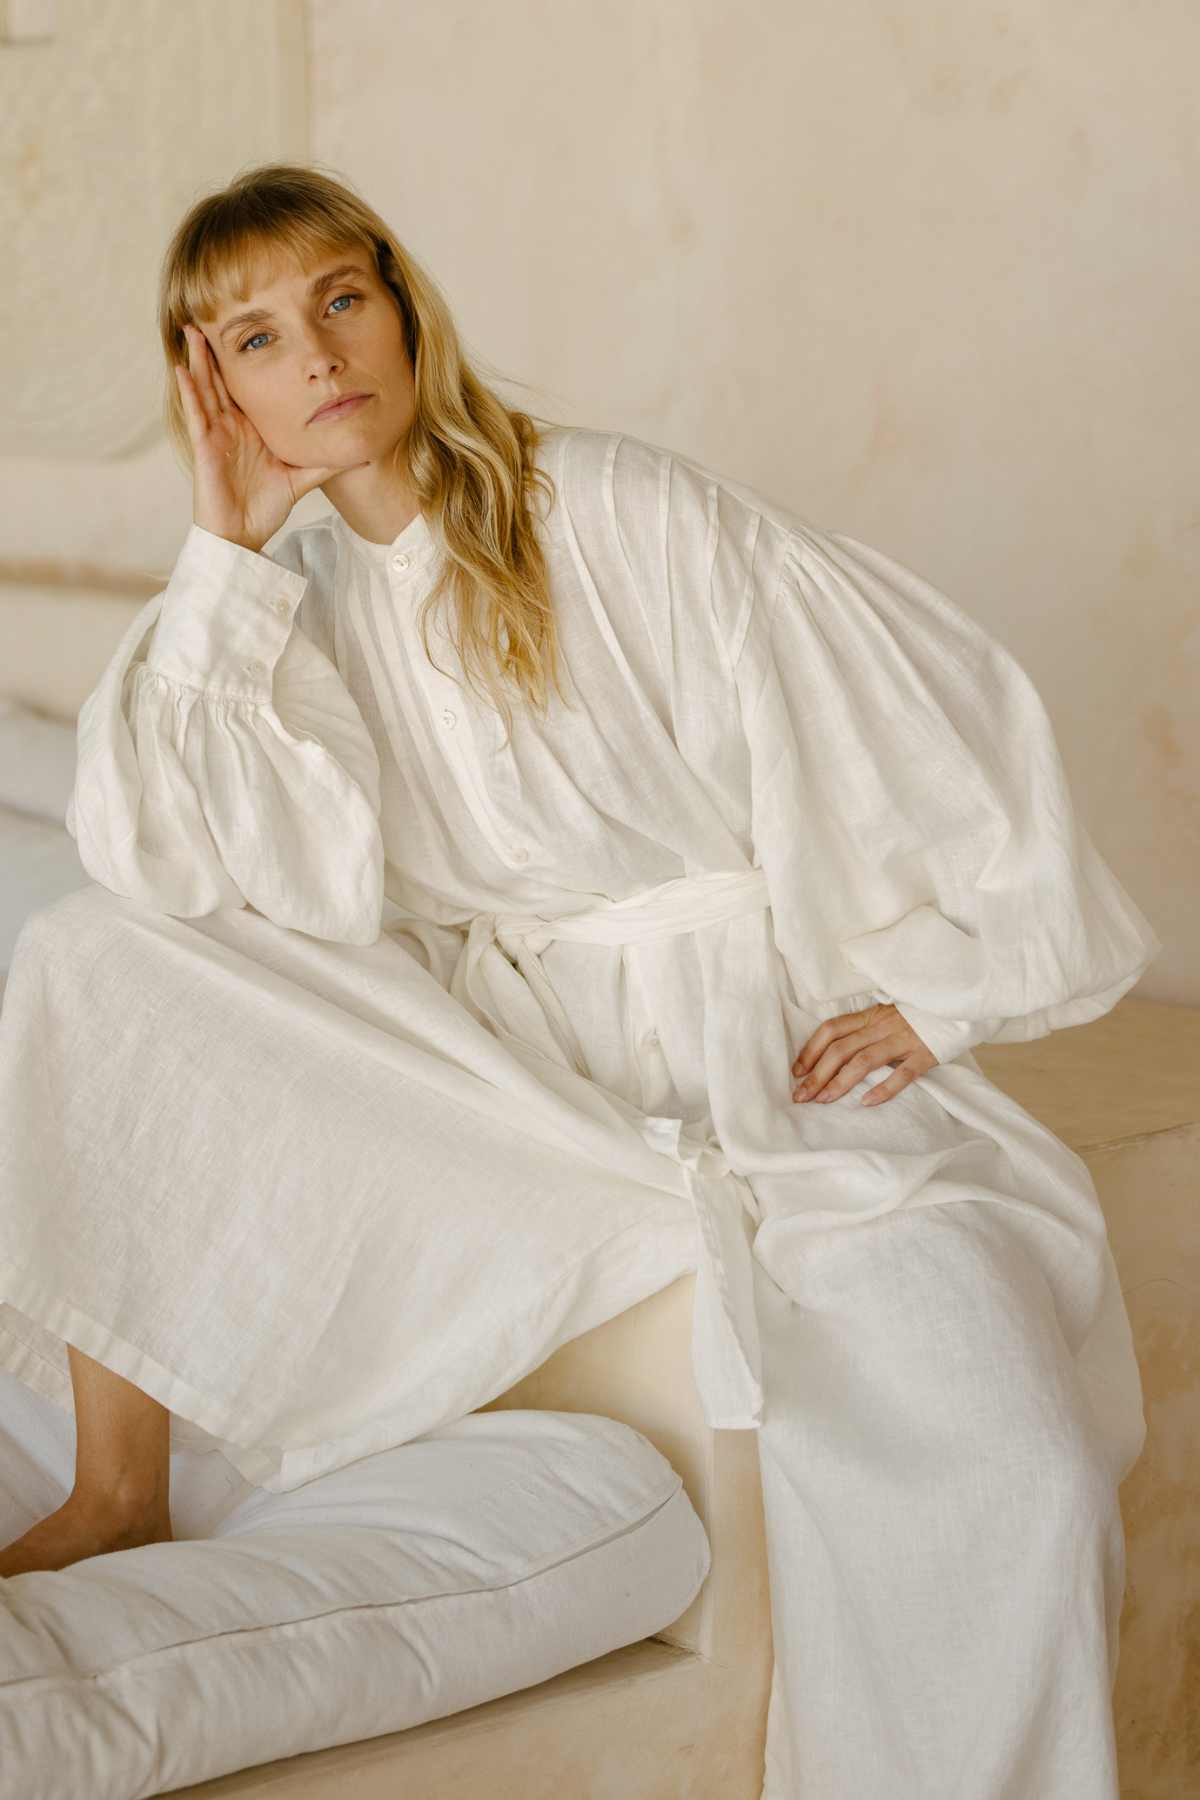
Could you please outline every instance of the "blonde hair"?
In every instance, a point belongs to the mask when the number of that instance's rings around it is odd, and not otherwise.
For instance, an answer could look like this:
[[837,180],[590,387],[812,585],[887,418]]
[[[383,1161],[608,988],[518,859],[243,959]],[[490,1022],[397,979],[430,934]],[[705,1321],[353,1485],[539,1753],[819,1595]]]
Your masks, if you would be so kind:
[[409,481],[444,555],[443,567],[420,615],[423,643],[432,663],[426,624],[434,606],[450,594],[454,602],[449,629],[468,681],[477,689],[474,670],[511,731],[513,714],[496,678],[508,680],[536,707],[547,705],[547,674],[559,686],[558,642],[547,571],[530,504],[536,487],[552,502],[556,485],[533,461],[540,437],[534,420],[553,425],[555,421],[506,407],[476,374],[464,355],[449,308],[437,287],[377,213],[350,188],[314,166],[274,163],[255,166],[192,206],[178,226],[164,255],[159,284],[159,328],[167,364],[164,425],[189,474],[193,467],[191,443],[173,365],[188,362],[184,324],[214,318],[228,297],[247,298],[253,264],[263,252],[287,251],[301,264],[352,246],[367,251],[399,306],[414,374],[415,408],[407,443]]

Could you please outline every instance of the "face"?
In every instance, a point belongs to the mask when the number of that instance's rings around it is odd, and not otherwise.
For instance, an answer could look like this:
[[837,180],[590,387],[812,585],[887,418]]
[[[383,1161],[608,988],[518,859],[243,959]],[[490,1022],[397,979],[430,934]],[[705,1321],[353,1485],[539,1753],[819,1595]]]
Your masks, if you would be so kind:
[[[199,321],[233,401],[247,414],[268,447],[279,459],[296,466],[384,464],[407,434],[414,414],[414,384],[398,301],[376,271],[373,258],[357,245],[325,255],[301,271],[288,259],[264,260],[256,269],[249,298],[228,300],[215,319]],[[311,415],[334,396],[362,392],[370,398],[333,417]]]

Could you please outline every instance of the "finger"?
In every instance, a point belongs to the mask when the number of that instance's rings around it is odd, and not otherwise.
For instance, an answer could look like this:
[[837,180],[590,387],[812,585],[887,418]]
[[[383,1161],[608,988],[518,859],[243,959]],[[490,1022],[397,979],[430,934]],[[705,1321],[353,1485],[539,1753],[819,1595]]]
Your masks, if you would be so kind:
[[186,328],[189,346],[189,365],[192,376],[211,417],[225,411],[213,381],[211,360],[207,341],[202,331],[193,324]]
[[860,1105],[872,1105],[887,1101],[916,1079],[916,1072],[901,1065],[887,1080],[875,1084],[861,1100]]
[[812,1101],[827,1103],[837,1099],[864,1078],[872,1069],[885,1065],[890,1060],[885,1051],[874,1043],[846,1055],[840,1046],[835,1047],[810,1073],[797,1087],[799,1102]]
[[792,1066],[792,1072],[796,1074],[809,1072],[822,1054],[840,1038],[852,1032],[863,1028],[867,1015],[864,1010],[835,1016],[822,1022],[804,1045]]
[[198,397],[194,383],[188,370],[181,364],[175,364],[175,372],[182,405],[193,446],[198,449],[208,429],[208,422]]
[[216,359],[210,353],[208,358],[214,385],[223,409],[227,411],[241,411],[228,393],[224,378]]
[[296,465],[287,465],[292,472],[292,481],[293,491],[297,499],[302,497],[334,476],[346,472],[348,467],[353,468],[367,466],[367,460],[357,465],[341,465],[315,468]]
[[196,442],[207,433],[211,425],[211,410],[199,380],[197,370],[199,354],[194,347],[191,327],[184,326],[184,333],[187,350],[186,366],[181,365],[184,377],[184,386],[191,398],[192,415],[197,421],[199,432]]
[[836,1049],[831,1048],[809,1069],[807,1073],[796,1081],[793,1088],[793,1098],[801,1103],[822,1097],[827,1084],[836,1076],[842,1066],[842,1057]]
[[334,467],[315,468],[309,467],[297,468],[292,478],[292,488],[296,499],[301,498],[343,470]]
[[847,1054],[846,1038],[857,1037],[858,1046],[882,1040],[892,1027],[891,1021],[883,1015],[880,1008],[874,1004],[866,1008],[836,1016],[823,1022],[802,1049],[793,1065],[793,1072],[810,1070],[824,1049],[839,1044]]

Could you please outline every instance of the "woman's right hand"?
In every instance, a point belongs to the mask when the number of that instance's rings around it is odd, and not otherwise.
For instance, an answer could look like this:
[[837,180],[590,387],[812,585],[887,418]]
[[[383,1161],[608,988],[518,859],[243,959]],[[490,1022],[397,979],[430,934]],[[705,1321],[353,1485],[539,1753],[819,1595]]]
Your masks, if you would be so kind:
[[189,368],[176,363],[175,372],[193,451],[193,519],[200,527],[256,552],[281,528],[299,499],[336,473],[344,472],[342,466],[301,466],[284,463],[269,450],[253,423],[231,398],[202,331],[194,323],[183,326],[189,352]]

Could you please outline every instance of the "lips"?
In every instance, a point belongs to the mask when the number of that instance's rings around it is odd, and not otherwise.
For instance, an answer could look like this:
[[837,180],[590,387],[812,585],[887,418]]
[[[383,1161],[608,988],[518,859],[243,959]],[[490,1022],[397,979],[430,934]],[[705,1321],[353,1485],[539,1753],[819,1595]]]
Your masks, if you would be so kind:
[[310,423],[338,417],[357,409],[357,404],[372,397],[361,392],[342,396],[320,408],[310,419]]

